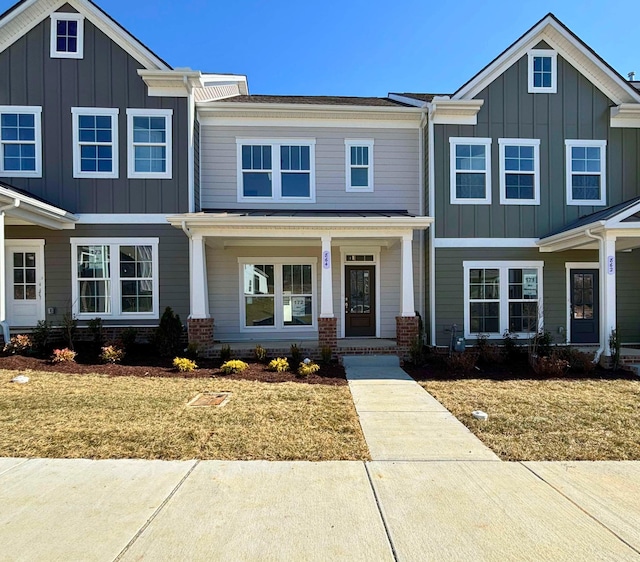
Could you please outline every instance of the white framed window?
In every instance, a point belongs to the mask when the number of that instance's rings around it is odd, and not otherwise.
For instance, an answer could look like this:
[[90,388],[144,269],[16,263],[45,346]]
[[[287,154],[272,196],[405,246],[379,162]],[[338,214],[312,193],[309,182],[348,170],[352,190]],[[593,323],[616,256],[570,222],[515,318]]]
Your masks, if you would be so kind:
[[374,192],[373,157],[374,139],[345,139],[345,146],[346,176],[346,192]]
[[492,140],[488,138],[458,137],[449,138],[450,146],[450,204],[491,204],[491,148]]
[[276,140],[256,139],[236,139],[237,149],[238,201],[268,202],[275,201],[298,202],[315,202],[315,139],[280,139]]
[[61,58],[82,59],[84,51],[84,16],[77,13],[55,12],[51,15],[50,58]]
[[308,258],[239,258],[241,290],[240,309],[241,331],[291,331],[302,332],[316,329],[316,259]]
[[465,337],[473,338],[481,334],[494,338],[502,338],[505,331],[524,337],[528,337],[540,331],[543,327],[542,317],[543,271],[544,262],[538,261],[464,261],[464,315]]
[[36,106],[0,106],[0,173],[6,176],[15,177],[42,177],[42,137],[41,133],[42,107]]
[[557,52],[553,50],[539,49],[535,49],[528,52],[528,93],[557,93]]
[[127,109],[127,130],[128,178],[148,178],[171,179],[172,175],[172,125],[173,109]]
[[507,205],[540,205],[540,139],[510,139],[498,138],[500,163],[500,203]]
[[159,315],[159,307],[158,238],[71,238],[72,258],[72,290],[73,312],[79,318],[123,319],[127,318],[146,319],[157,319]]
[[566,175],[567,205],[583,205],[587,206],[606,205],[606,140],[565,140],[566,152]]
[[118,118],[119,110],[115,108],[81,108],[73,107],[72,112],[73,144],[73,169],[75,178],[117,178],[119,174],[118,147]]

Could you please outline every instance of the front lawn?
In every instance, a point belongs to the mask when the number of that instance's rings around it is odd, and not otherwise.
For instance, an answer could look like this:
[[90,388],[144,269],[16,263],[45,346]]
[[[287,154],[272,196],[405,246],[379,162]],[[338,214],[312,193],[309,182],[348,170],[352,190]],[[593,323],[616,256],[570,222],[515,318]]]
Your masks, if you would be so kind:
[[[587,378],[583,379],[519,380],[457,379],[420,381],[421,385],[447,408],[504,461],[640,460],[640,379],[622,378]],[[487,422],[477,421],[470,415],[476,409],[490,414]]]
[[[9,383],[17,371],[0,370],[0,457],[15,457],[185,459],[346,460],[367,460],[369,456],[348,387],[318,384],[270,383],[219,378],[200,378],[112,377],[96,375],[69,375],[31,371],[25,373],[31,380],[26,384]],[[217,392],[231,391],[231,398],[224,407],[188,408],[187,403],[200,392]]]

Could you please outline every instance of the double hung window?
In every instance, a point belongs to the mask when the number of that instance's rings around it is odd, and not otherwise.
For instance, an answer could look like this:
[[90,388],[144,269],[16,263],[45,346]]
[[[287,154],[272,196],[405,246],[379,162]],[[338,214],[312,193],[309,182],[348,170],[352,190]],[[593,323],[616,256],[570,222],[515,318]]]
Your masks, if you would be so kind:
[[606,205],[606,140],[566,140],[567,198],[567,205],[590,205]]
[[104,108],[72,108],[74,159],[74,178],[117,178],[119,173],[118,166],[118,109]]
[[21,177],[41,177],[42,173],[41,122],[42,107],[37,107],[0,106],[0,171],[4,176]]
[[539,139],[498,139],[500,155],[500,195],[502,204],[531,205],[536,205],[540,203],[540,175],[539,152],[540,143]]
[[353,140],[345,139],[346,155],[346,191],[351,192],[370,192],[374,191],[373,175],[373,152],[374,140]]
[[127,109],[128,149],[128,178],[172,178],[172,110],[136,109]]
[[287,139],[275,141],[237,139],[238,174],[238,200],[243,201],[313,201],[315,197],[315,140]]
[[452,204],[491,204],[491,139],[485,138],[461,138],[451,137],[450,142],[450,196]]

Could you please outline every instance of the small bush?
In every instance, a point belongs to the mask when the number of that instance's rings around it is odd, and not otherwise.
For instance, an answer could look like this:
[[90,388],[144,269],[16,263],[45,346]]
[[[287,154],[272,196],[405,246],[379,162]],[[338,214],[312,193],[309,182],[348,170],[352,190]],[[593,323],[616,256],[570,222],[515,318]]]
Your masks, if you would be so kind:
[[92,337],[93,343],[96,349],[102,348],[104,344],[102,321],[100,318],[96,317],[88,322],[88,329]]
[[479,334],[477,337],[476,348],[479,360],[482,364],[487,366],[502,363],[503,359],[504,359],[503,350],[497,345],[489,343],[489,336],[485,334]]
[[267,359],[267,350],[261,345],[259,344],[255,347],[254,351],[254,355],[256,360],[261,363],[265,363]]
[[68,312],[64,314],[62,322],[63,337],[66,342],[69,349],[74,350],[74,344],[75,336],[77,328],[77,320],[71,312]]
[[544,357],[537,357],[532,362],[532,367],[535,373],[541,377],[556,378],[564,376],[570,365],[569,362],[555,354],[550,355],[552,356]]
[[25,334],[20,334],[15,336],[11,337],[10,341],[4,346],[4,352],[10,354],[25,355],[29,354],[32,350],[33,344],[32,340],[30,336]]
[[115,364],[121,362],[124,358],[125,354],[125,350],[114,344],[101,347],[100,360],[105,363]]
[[474,370],[478,359],[478,354],[471,351],[466,351],[462,352],[452,353],[451,356],[446,357],[444,362],[447,370],[455,374],[468,374]]
[[312,361],[307,359],[299,364],[297,373],[299,377],[307,377],[319,371],[320,366]]
[[122,330],[119,338],[126,352],[130,352],[133,346],[135,345],[138,333],[137,328],[129,327]]
[[271,360],[267,368],[271,371],[281,372],[285,372],[289,370],[289,361],[285,358],[278,358]]
[[409,351],[409,355],[411,364],[415,366],[420,366],[424,364],[425,356],[424,350],[424,346],[421,338],[419,337],[414,338],[410,346]]
[[229,345],[225,345],[221,347],[220,354],[220,359],[222,362],[226,362],[230,360],[231,358],[232,353],[231,349]]
[[199,354],[200,344],[197,342],[190,342],[187,346],[184,351],[186,357],[194,360],[198,358]]
[[220,369],[225,374],[233,374],[244,371],[248,368],[248,364],[243,361],[239,360],[229,360],[222,365]]
[[518,344],[518,335],[507,331],[503,332],[503,338],[504,342],[503,351],[505,359],[512,362],[515,361],[520,361],[526,360],[526,354],[527,350],[525,347]]
[[159,354],[165,357],[176,356],[182,349],[182,344],[183,327],[179,315],[175,315],[171,307],[167,307],[164,312],[160,321],[159,325],[156,329],[154,337],[155,346]]
[[32,334],[33,349],[39,356],[44,356],[48,347],[51,335],[51,328],[49,324],[46,320],[40,320],[37,324]]
[[570,370],[575,373],[590,374],[596,369],[596,365],[593,361],[593,353],[582,352],[574,348],[567,346],[568,347],[558,348],[555,351],[556,356],[566,361],[569,365]]
[[173,359],[173,366],[180,372],[191,372],[197,369],[197,364],[193,360],[186,358],[177,357]]
[[291,358],[291,364],[293,365],[297,365],[303,360],[302,353],[297,344],[292,344],[290,348]]
[[333,354],[331,347],[327,346],[323,346],[320,351],[322,363],[326,365],[330,364],[332,360]]
[[62,349],[54,349],[52,359],[51,357],[51,362],[55,364],[58,363],[71,362],[75,362],[75,358],[77,354],[76,352],[68,348],[64,348]]

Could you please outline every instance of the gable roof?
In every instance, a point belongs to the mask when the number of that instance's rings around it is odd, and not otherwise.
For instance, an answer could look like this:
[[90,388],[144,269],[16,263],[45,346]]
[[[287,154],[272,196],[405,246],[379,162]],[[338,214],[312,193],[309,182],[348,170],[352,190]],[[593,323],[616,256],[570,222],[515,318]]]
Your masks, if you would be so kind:
[[484,68],[462,86],[450,98],[454,100],[468,100],[473,98],[541,41],[545,42],[571,64],[575,67],[603,93],[617,105],[624,103],[640,103],[640,92],[587,45],[553,14],[549,13]]
[[276,104],[296,104],[321,105],[371,106],[396,107],[407,107],[408,105],[388,98],[370,97],[328,96],[305,96],[283,95],[240,95],[227,98],[219,101],[229,103],[253,103]]
[[152,51],[112,18],[91,0],[21,0],[0,16],[0,52],[5,50],[52,14],[66,4],[68,4],[104,33],[147,69],[154,70],[171,70],[171,66]]

